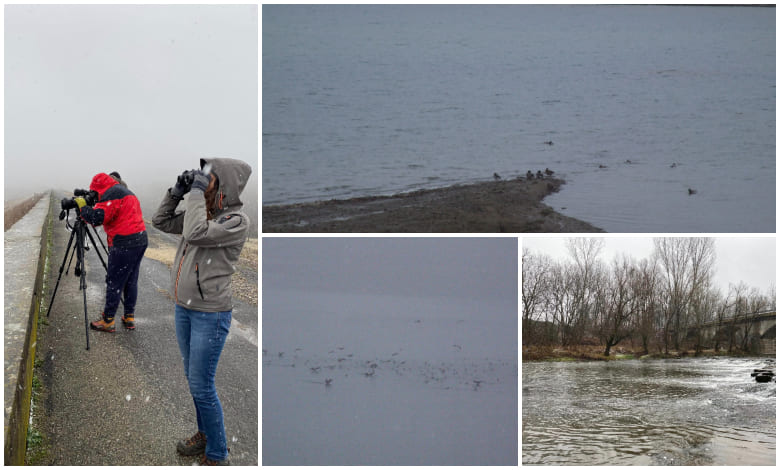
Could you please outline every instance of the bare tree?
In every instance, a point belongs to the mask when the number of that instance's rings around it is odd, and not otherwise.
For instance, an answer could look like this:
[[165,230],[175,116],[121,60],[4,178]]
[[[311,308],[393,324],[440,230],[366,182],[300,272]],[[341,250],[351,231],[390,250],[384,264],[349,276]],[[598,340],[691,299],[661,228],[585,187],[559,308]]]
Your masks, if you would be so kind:
[[604,356],[609,356],[611,348],[630,335],[632,319],[636,305],[633,301],[632,291],[631,287],[633,278],[636,274],[636,269],[632,260],[624,256],[620,258],[615,258],[610,272],[605,272],[599,276],[598,282],[599,286],[596,305],[594,326],[598,336],[605,344]]
[[604,245],[604,240],[600,238],[572,238],[567,240],[566,244],[574,263],[569,269],[569,275],[568,284],[571,290],[571,327],[570,338],[578,343],[583,336],[592,320],[592,316],[596,293],[598,269],[600,269],[598,257]]
[[686,306],[687,294],[689,290],[688,265],[688,253],[685,247],[685,238],[654,238],[654,255],[658,261],[663,273],[662,280],[662,288],[664,296],[663,310],[663,339],[665,351],[668,355],[670,341],[673,342],[675,349],[679,347],[680,330],[684,325],[684,317]]
[[546,331],[539,327],[539,323],[547,319],[543,317],[550,289],[550,281],[552,261],[549,256],[538,254],[533,254],[524,247],[522,255],[522,289],[523,321],[522,325],[523,331],[523,344],[538,344],[545,341]]
[[[721,346],[720,342],[722,335],[730,329],[727,320],[727,316],[729,309],[730,301],[729,296],[723,297],[719,294],[719,300],[716,306],[715,315],[716,313],[716,325],[715,342],[714,346],[715,352],[719,351]],[[731,337],[730,332],[727,336]]]
[[655,238],[654,242],[655,248],[654,254],[663,270],[663,287],[666,301],[664,307],[664,341],[667,354],[670,340],[676,350],[680,348],[680,342],[687,334],[693,315],[688,315],[698,309],[696,302],[701,302],[710,282],[715,259],[714,240],[710,238]]
[[633,329],[639,337],[641,341],[644,355],[649,354],[650,340],[654,337],[656,332],[658,308],[660,303],[658,296],[659,271],[655,259],[641,259],[637,265],[635,274],[632,278],[631,287],[633,301],[635,306],[634,325]]

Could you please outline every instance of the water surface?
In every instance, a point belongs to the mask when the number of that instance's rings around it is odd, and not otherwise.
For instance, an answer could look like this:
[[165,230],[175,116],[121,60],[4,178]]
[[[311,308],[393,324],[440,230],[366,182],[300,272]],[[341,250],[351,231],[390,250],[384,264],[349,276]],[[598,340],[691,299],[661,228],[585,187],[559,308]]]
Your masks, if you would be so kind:
[[326,292],[289,289],[267,289],[263,298],[263,465],[518,465],[518,384],[516,303],[444,298]]
[[[490,179],[495,171],[507,178],[550,167],[569,183],[547,202],[557,210],[613,232],[775,232],[775,8],[728,8],[660,6],[408,5],[378,6],[266,5],[263,9],[263,204],[275,204],[393,193]],[[698,191],[689,197],[688,187]]]
[[537,362],[523,363],[522,398],[522,464],[588,465],[774,465],[776,452],[776,386],[775,382],[760,384],[750,377],[750,372],[767,364],[763,359],[684,359],[678,360],[555,363]]

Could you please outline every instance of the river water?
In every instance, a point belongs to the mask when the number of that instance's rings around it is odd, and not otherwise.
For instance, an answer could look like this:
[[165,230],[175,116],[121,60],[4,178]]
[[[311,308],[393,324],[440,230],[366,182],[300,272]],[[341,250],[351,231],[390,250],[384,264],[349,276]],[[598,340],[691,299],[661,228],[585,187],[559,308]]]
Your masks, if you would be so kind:
[[569,183],[546,201],[556,210],[612,232],[775,232],[775,9],[734,7],[547,5],[268,5],[263,7],[263,99],[262,116],[263,204],[277,204],[384,194],[487,180],[496,172],[507,178],[550,167]]
[[522,464],[590,465],[774,465],[776,448],[776,382],[758,384],[750,375],[753,369],[765,367],[769,363],[762,359],[702,359],[558,363],[538,362],[522,363]]

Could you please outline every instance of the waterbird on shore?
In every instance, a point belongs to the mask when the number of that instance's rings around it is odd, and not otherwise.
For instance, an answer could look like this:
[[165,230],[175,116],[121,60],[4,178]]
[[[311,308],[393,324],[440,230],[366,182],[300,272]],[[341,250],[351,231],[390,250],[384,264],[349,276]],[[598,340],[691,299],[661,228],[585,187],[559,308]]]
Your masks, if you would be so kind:
[[533,180],[534,178],[534,173],[533,175],[532,171],[528,170],[526,174],[526,178],[529,180]]
[[697,190],[690,188],[688,188],[688,194],[691,195],[696,194],[697,192]]
[[541,170],[538,170],[536,174],[536,178],[539,179],[543,179],[544,177],[544,175]]
[[500,180],[501,178],[501,177],[498,173],[494,172],[494,176],[493,174],[494,180]]
[[554,173],[554,171],[553,171],[548,168],[547,169],[546,167],[545,172],[548,176],[552,176]]

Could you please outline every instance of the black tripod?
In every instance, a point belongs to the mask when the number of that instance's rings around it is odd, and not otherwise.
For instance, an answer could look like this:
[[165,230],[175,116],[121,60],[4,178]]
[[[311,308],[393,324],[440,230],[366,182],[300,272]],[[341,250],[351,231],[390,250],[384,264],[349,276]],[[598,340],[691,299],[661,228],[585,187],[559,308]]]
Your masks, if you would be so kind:
[[[70,252],[70,262],[68,262],[68,270],[75,254],[77,260],[74,269],[74,274],[80,277],[79,289],[83,291],[84,316],[86,335],[86,349],[89,350],[89,325],[87,309],[86,288],[87,290],[86,269],[84,261],[84,252],[90,248],[85,244],[88,236],[93,246],[97,246],[95,239],[89,230],[89,226],[78,215],[73,225],[69,225],[69,212],[64,210],[60,213],[59,220],[66,219],[66,226],[71,232],[63,261],[59,269],[59,274],[47,313],[47,318],[51,312],[51,308],[63,273],[64,268]],[[107,266],[100,251],[95,250],[104,268],[107,272]],[[108,252],[100,237],[96,235],[101,245],[107,254]],[[75,246],[72,245],[75,239]],[[71,251],[72,246],[75,248]]]

